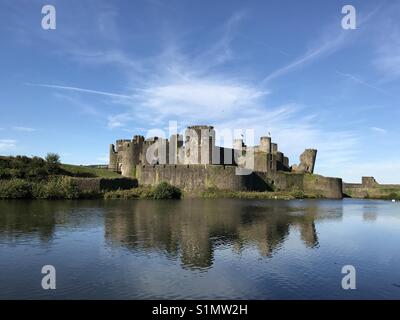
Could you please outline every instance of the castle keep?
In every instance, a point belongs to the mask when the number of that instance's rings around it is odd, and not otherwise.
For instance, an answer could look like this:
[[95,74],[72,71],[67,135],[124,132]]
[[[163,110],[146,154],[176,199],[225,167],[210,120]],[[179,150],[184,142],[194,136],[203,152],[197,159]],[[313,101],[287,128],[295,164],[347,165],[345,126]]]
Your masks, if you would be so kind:
[[170,140],[156,137],[146,139],[138,134],[130,140],[117,140],[115,145],[111,143],[109,153],[109,169],[122,174],[124,176],[137,178],[140,185],[154,185],[162,181],[166,181],[181,188],[186,191],[202,190],[211,187],[235,191],[250,190],[266,191],[272,188],[280,190],[300,190],[314,192],[328,198],[342,198],[342,183],[341,179],[310,175],[314,172],[317,150],[313,149],[306,149],[300,157],[300,163],[291,166],[288,158],[268,136],[261,137],[258,146],[247,146],[242,139],[233,139],[233,149],[215,145],[216,135],[213,126],[196,125],[187,127],[183,136],[178,134],[171,135]]

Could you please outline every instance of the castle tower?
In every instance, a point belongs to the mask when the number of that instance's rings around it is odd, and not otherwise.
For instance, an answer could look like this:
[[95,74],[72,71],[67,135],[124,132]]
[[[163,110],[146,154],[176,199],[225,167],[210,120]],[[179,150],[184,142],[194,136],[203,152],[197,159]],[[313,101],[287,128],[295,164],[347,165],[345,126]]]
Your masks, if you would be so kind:
[[109,163],[108,168],[111,172],[112,171],[116,172],[118,167],[117,160],[117,155],[118,155],[116,151],[115,152],[115,148],[114,144],[110,144],[109,153]]
[[185,164],[212,164],[212,157],[213,149],[215,146],[215,132],[213,126],[194,125],[196,126],[190,126],[186,129],[185,134]]
[[135,148],[135,144],[128,140],[123,142],[122,143],[118,149],[119,162],[119,166],[120,166],[119,170],[123,176],[130,177],[133,175],[134,169],[136,164],[134,160],[135,156],[134,155]]
[[264,136],[260,138],[260,142],[259,151],[267,153],[271,153],[271,137],[268,137]]
[[272,143],[271,146],[271,152],[272,154],[276,154],[278,151],[278,144],[276,143]]

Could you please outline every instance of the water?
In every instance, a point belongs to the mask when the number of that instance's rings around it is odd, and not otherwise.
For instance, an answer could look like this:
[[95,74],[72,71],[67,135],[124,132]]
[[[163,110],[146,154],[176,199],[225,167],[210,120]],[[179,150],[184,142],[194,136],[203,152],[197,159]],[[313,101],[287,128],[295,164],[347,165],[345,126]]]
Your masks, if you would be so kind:
[[[237,299],[400,299],[400,204],[388,201],[354,200],[333,201],[325,200],[265,201],[226,199],[211,200],[187,199],[179,201],[113,200],[101,201],[0,201],[0,298],[43,299],[178,299],[182,298]],[[45,290],[41,289],[42,265],[52,265],[56,268],[57,290]],[[356,269],[356,290],[343,290],[341,286],[343,265],[353,265]]]

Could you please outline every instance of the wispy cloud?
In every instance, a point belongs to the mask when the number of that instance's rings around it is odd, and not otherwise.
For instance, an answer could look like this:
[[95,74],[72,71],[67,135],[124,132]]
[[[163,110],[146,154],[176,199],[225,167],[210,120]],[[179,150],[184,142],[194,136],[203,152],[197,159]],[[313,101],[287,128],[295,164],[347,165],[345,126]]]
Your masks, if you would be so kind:
[[[268,100],[272,94],[267,86],[273,80],[321,57],[331,54],[340,48],[345,43],[345,37],[341,32],[335,37],[322,41],[304,54],[266,77],[261,87],[259,79],[243,76],[240,71],[225,68],[239,54],[232,49],[232,43],[238,32],[238,26],[245,21],[246,13],[241,11],[229,18],[222,26],[214,42],[203,48],[196,47],[196,51],[185,51],[186,47],[173,39],[159,54],[138,59],[125,53],[120,49],[116,48],[94,51],[74,47],[75,52],[73,58],[89,64],[109,64],[124,71],[128,79],[125,91],[133,94],[120,93],[96,90],[77,86],[67,86],[52,84],[29,84],[65,92],[79,93],[110,98],[125,109],[110,114],[105,113],[101,115],[107,122],[108,128],[131,131],[132,127],[162,128],[171,120],[176,120],[181,127],[190,124],[212,124],[218,129],[244,129],[251,128],[255,130],[256,138],[270,131],[279,144],[281,149],[291,157],[292,163],[297,162],[298,155],[307,147],[315,147],[319,149],[319,160],[326,165],[320,168],[326,171],[352,158],[357,149],[358,138],[351,132],[340,131],[332,132],[322,126],[315,120],[317,115],[297,103],[284,103],[275,105]],[[86,103],[70,101],[98,117],[99,109],[87,108]]]
[[325,41],[321,44],[316,47],[309,50],[306,53],[292,61],[288,64],[278,69],[267,76],[262,80],[262,84],[266,84],[272,80],[288,73],[304,65],[325,55],[327,55],[339,49],[339,48],[344,42],[346,35],[342,30],[337,37],[330,40]]
[[[298,69],[303,66],[311,63],[323,57],[331,55],[349,43],[353,43],[356,37],[361,35],[361,31],[357,30],[356,34],[347,30],[343,30],[336,22],[335,24],[325,29],[325,33],[320,35],[320,39],[303,54],[291,61],[287,64],[268,75],[262,80],[262,84],[267,84],[272,80]],[[382,6],[380,5],[368,12],[359,19],[357,24],[359,29],[363,25],[379,12]],[[353,40],[350,42],[349,39]]]
[[386,95],[390,95],[390,93],[383,89],[377,86],[365,81],[359,77],[355,75],[348,73],[344,73],[337,70],[336,69],[336,73],[356,83],[366,87],[375,91],[377,91]]
[[16,147],[16,140],[8,139],[0,139],[0,151],[2,152],[7,151]]
[[372,64],[376,69],[380,78],[379,83],[386,83],[400,78],[400,31],[399,20],[398,18],[400,14],[400,4],[394,1],[389,3],[385,3],[384,9],[379,19],[374,19],[374,24],[369,36],[374,48],[372,52],[374,55],[372,59]]
[[100,95],[115,98],[132,99],[133,97],[129,95],[120,94],[111,92],[101,91],[82,88],[69,86],[65,86],[49,84],[42,84],[26,83],[26,85],[36,86],[41,87],[45,87],[47,88],[65,90],[86,93]]
[[370,127],[370,131],[371,130],[380,134],[386,134],[387,132],[387,130],[379,127]]
[[20,126],[15,126],[11,128],[13,129],[13,130],[25,132],[33,132],[37,130],[35,128]]

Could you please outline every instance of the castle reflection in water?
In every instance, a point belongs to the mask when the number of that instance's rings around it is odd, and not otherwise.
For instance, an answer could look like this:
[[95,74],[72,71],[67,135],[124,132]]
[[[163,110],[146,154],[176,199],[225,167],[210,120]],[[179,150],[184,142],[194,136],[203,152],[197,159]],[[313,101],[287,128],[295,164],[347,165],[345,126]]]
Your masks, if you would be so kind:
[[212,267],[215,249],[228,248],[239,254],[245,248],[256,248],[261,257],[270,257],[283,245],[293,231],[295,236],[299,234],[303,244],[310,248],[318,247],[318,235],[315,225],[316,220],[341,219],[343,213],[341,202],[337,200],[337,204],[326,206],[327,201],[268,201],[220,199],[186,199],[179,201],[155,201],[151,200],[129,201],[23,201],[7,202],[7,211],[1,210],[4,203],[0,203],[0,239],[17,242],[38,240],[42,243],[51,242],[58,230],[91,230],[91,228],[100,228],[104,229],[105,245],[111,248],[118,246],[136,253],[161,253],[174,260],[179,260],[184,268],[207,268]]
[[162,252],[175,259],[179,258],[184,267],[193,268],[207,268],[213,265],[214,252],[217,247],[229,247],[239,254],[246,247],[255,247],[261,256],[266,257],[270,256],[283,245],[291,230],[298,230],[303,244],[310,248],[318,246],[318,238],[315,226],[315,220],[328,218],[333,219],[341,219],[341,210],[328,212],[316,202],[314,206],[302,206],[302,202],[290,202],[272,201],[267,203],[254,201],[250,202],[226,200],[220,199],[217,207],[214,200],[187,200],[184,208],[171,202],[156,202],[140,201],[133,203],[130,209],[122,208],[106,214],[105,236],[110,245],[120,245],[136,251],[140,250],[151,252],[155,251]]

